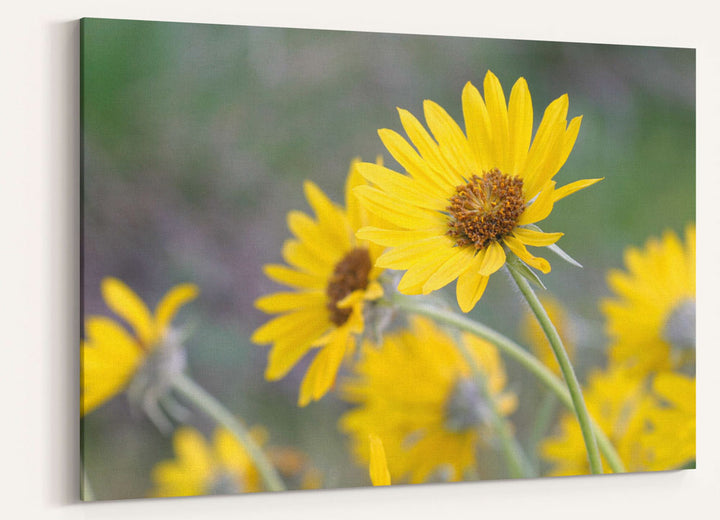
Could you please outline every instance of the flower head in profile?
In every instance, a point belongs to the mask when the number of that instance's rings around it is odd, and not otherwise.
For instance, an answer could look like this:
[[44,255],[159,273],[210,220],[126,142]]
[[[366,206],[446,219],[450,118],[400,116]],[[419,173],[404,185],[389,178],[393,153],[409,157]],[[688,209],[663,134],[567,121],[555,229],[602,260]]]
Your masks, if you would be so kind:
[[555,202],[600,180],[580,180],[558,188],[553,178],[569,156],[580,128],[581,116],[567,122],[568,98],[565,94],[548,105],[533,139],[533,109],[527,83],[522,77],[513,85],[508,104],[497,77],[488,71],[484,81],[484,98],[470,82],[464,87],[462,98],[465,131],[436,103],[426,100],[424,104],[425,118],[431,133],[407,110],[399,110],[401,122],[410,142],[392,130],[382,129],[379,134],[385,146],[407,173],[403,174],[378,165],[362,163],[357,168],[372,185],[355,189],[363,205],[385,218],[399,229],[369,226],[360,230],[358,236],[390,248],[377,259],[380,267],[406,271],[397,289],[404,294],[427,294],[457,280],[457,302],[464,312],[471,310],[483,294],[490,276],[504,265],[508,250],[528,265],[545,273],[550,271],[548,260],[532,255],[525,246],[550,246],[561,237],[563,233],[544,233],[534,225],[549,216]]
[[[198,292],[197,287],[191,284],[182,284],[174,287],[160,300],[153,314],[135,292],[119,279],[109,277],[101,281],[101,293],[108,307],[130,326],[130,331],[116,320],[102,316],[90,316],[85,319],[85,337],[81,342],[81,414],[85,415],[130,386],[133,393],[143,394],[147,388],[160,389],[174,372],[183,370],[185,361],[179,332],[171,326],[174,318],[182,306],[196,297]],[[161,424],[166,423],[155,401],[146,395],[142,397],[144,407],[151,417]]]
[[[203,495],[230,494],[262,491],[261,478],[250,456],[228,429],[218,428],[214,433],[212,442],[208,443],[201,433],[194,428],[185,426],[177,429],[173,436],[174,459],[159,462],[153,469],[152,476],[155,487],[151,495],[157,497],[169,497]],[[262,429],[254,428],[250,434],[258,444],[263,444],[267,435]]]
[[[596,420],[598,425],[616,448],[619,456],[629,472],[649,470],[650,459],[641,445],[645,434],[645,420],[652,403],[643,380],[632,376],[623,367],[613,366],[605,371],[596,370],[590,373],[588,383],[582,390],[590,416]],[[540,444],[540,456],[551,464],[550,476],[565,476],[589,474],[590,470],[587,453],[579,424],[573,412],[567,411],[561,416],[556,432]],[[610,468],[604,463],[605,470]]]
[[615,295],[603,301],[601,307],[606,317],[606,330],[611,339],[610,356],[612,362],[625,365],[639,376],[665,371],[684,370],[694,373],[695,350],[695,303],[696,285],[695,268],[696,254],[694,224],[686,227],[684,243],[675,233],[668,231],[659,239],[650,239],[642,249],[630,248],[625,253],[625,270],[612,270],[608,276],[608,282]]
[[299,211],[291,211],[287,216],[288,226],[295,237],[286,241],[281,253],[287,265],[266,265],[263,270],[270,279],[290,287],[288,291],[278,292],[258,298],[255,302],[256,307],[264,312],[278,315],[253,332],[252,341],[261,344],[272,343],[265,376],[269,380],[281,380],[311,349],[316,352],[301,385],[298,403],[302,406],[325,395],[333,385],[343,359],[354,350],[357,338],[364,330],[368,303],[381,297],[384,291],[377,279],[383,270],[374,265],[383,248],[355,237],[359,227],[376,224],[380,219],[369,214],[358,204],[352,191],[355,187],[364,183],[353,162],[346,184],[346,210],[335,204],[312,182],[306,181],[304,185],[305,195],[315,214],[315,218]]
[[484,375],[486,388],[481,392],[467,362],[459,352],[452,338],[426,318],[413,318],[409,329],[388,333],[379,347],[365,341],[363,347],[363,357],[354,367],[354,373],[342,386],[343,398],[358,405],[341,418],[340,428],[351,436],[355,456],[364,464],[379,458],[368,438],[373,435],[381,438],[385,450],[393,455],[386,461],[393,481],[406,478],[412,483],[421,483],[435,477],[442,477],[452,481],[461,480],[466,472],[475,465],[477,449],[491,437],[491,414],[496,412],[504,416],[513,412],[517,404],[515,395],[504,391],[506,376],[498,353],[493,345],[469,334],[463,334],[462,339]]

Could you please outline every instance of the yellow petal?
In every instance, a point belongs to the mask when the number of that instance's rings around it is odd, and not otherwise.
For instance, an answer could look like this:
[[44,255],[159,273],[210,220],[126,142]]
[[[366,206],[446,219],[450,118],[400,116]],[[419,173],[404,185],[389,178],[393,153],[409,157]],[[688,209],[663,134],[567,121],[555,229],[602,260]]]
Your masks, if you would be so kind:
[[196,298],[199,292],[197,286],[193,284],[182,284],[176,286],[169,291],[158,304],[155,311],[155,321],[158,333],[162,334],[169,326],[172,320],[182,306]]
[[384,167],[369,163],[359,163],[358,170],[363,177],[375,185],[383,191],[401,199],[406,203],[421,208],[432,210],[444,210],[448,203],[447,199],[441,195],[439,196],[427,189],[423,189],[422,185],[411,178]]
[[369,224],[368,214],[364,207],[359,202],[352,190],[356,187],[365,184],[365,180],[359,172],[357,167],[360,163],[359,159],[352,159],[345,186],[345,201],[348,221],[352,230],[357,230]]
[[444,182],[453,186],[457,185],[461,179],[457,175],[453,175],[453,171],[439,150],[438,146],[418,120],[409,112],[402,109],[398,109],[402,124],[408,136],[419,152],[423,159],[432,170],[433,174],[441,178]]
[[314,291],[312,292],[281,292],[275,293],[261,297],[255,300],[254,305],[257,309],[261,310],[267,313],[279,313],[294,310],[299,310],[315,308],[324,308],[327,300],[327,297],[324,291]]
[[427,255],[438,254],[449,254],[454,245],[449,237],[442,235],[416,241],[403,246],[396,247],[387,251],[377,259],[376,265],[384,268],[404,270],[414,266],[417,262],[422,261]]
[[317,276],[325,281],[333,271],[336,261],[340,261],[341,257],[331,260],[328,255],[317,256],[314,251],[309,248],[303,243],[296,240],[286,240],[283,245],[282,250],[283,259],[290,265],[302,271],[311,275]]
[[368,301],[372,301],[376,300],[380,298],[384,295],[384,291],[382,285],[379,283],[374,281],[369,283],[364,293],[364,299]]
[[449,182],[443,177],[434,174],[432,168],[426,164],[411,145],[401,136],[397,133],[389,129],[380,129],[378,133],[383,143],[390,153],[407,172],[417,181],[429,188],[433,188],[438,189],[441,193],[453,190],[454,184]]
[[317,322],[322,317],[315,309],[293,312],[274,318],[257,329],[255,331],[251,337],[251,341],[260,344],[269,343],[288,334],[308,321]]
[[510,155],[507,174],[516,175],[523,170],[528,153],[532,137],[533,117],[533,111],[531,98],[527,83],[524,78],[520,78],[515,84],[511,92],[508,109],[509,127]]
[[529,152],[523,176],[525,193],[528,198],[534,197],[539,189],[553,176],[556,171],[555,166],[559,163],[560,152],[566,129],[566,118],[568,107],[568,95],[563,95],[548,106],[545,111]]
[[369,474],[373,485],[378,486],[391,485],[391,477],[387,466],[387,462],[384,447],[380,439],[377,435],[369,434],[370,448],[370,457]]
[[463,312],[468,312],[473,309],[475,305],[482,296],[487,286],[489,280],[488,276],[481,275],[479,271],[480,264],[483,260],[483,255],[477,254],[470,268],[462,275],[458,279],[456,290],[456,295],[458,304]]
[[156,342],[157,337],[152,317],[149,310],[143,301],[123,282],[115,278],[104,278],[101,284],[101,291],[104,299],[109,308],[125,320],[134,330],[137,336],[144,345],[149,346]]
[[[287,218],[288,227],[291,231],[300,241],[316,258],[321,259],[326,263],[332,264],[336,262],[342,254],[350,249],[349,244],[349,238],[346,236],[345,240],[340,240],[337,233],[330,235],[323,230],[318,223],[303,212],[293,210],[288,213]],[[335,220],[336,224],[345,230],[349,236],[350,233],[349,228],[345,227],[342,220]]]
[[316,345],[318,340],[329,330],[334,330],[334,326],[330,323],[328,318],[329,314],[325,313],[321,315],[316,314],[314,319],[307,319],[286,332],[275,340],[268,356],[268,362],[264,376],[266,380],[274,381],[283,378],[308,351]]
[[319,400],[328,392],[333,385],[340,366],[350,342],[354,341],[346,327],[340,327],[331,342],[318,353],[309,368],[301,384],[298,406],[305,406],[313,400]]
[[407,229],[426,228],[431,227],[444,217],[440,213],[406,203],[403,199],[370,186],[359,186],[354,189],[354,192],[363,205],[369,210],[397,226]]
[[263,271],[267,277],[276,282],[293,287],[305,289],[320,289],[326,287],[326,280],[322,277],[314,274],[297,271],[284,265],[274,264],[268,264],[263,267]]
[[472,263],[475,252],[474,248],[470,247],[457,247],[452,250],[451,256],[430,276],[424,284],[422,290],[423,294],[427,294],[443,287],[459,277],[469,268]]
[[559,161],[555,168],[556,171],[562,167],[566,161],[573,148],[578,135],[582,120],[582,116],[577,116],[571,120],[560,144]]
[[506,258],[505,252],[500,244],[496,241],[492,241],[485,249],[485,253],[478,268],[479,274],[483,276],[489,276],[494,273],[504,265]]
[[555,190],[553,194],[553,199],[555,202],[572,194],[583,189],[592,185],[604,179],[605,178],[596,178],[594,179],[586,179],[573,182],[563,186]]
[[546,233],[525,228],[517,227],[513,231],[513,235],[522,241],[524,244],[532,246],[547,246],[553,244],[559,240],[564,234],[560,232],[552,233]]
[[442,235],[445,231],[446,227],[442,227],[438,226],[427,230],[393,230],[370,227],[361,228],[356,235],[358,239],[365,240],[387,247],[395,247],[405,245],[409,243],[430,238],[434,236]]
[[417,258],[401,279],[398,285],[398,291],[403,294],[409,295],[422,294],[424,285],[430,276],[437,271],[444,262],[454,254],[454,248],[433,250],[422,256]]
[[101,317],[88,317],[85,322],[87,341],[81,342],[81,415],[87,414],[106,401],[123,390],[144,358],[145,354],[141,347],[134,338],[115,322],[107,318]]
[[548,216],[552,211],[554,203],[553,195],[555,182],[550,180],[536,198],[524,211],[518,220],[518,225],[525,225],[534,223],[542,220]]
[[327,240],[334,243],[336,249],[342,250],[346,250],[351,248],[352,231],[344,211],[327,197],[312,181],[306,180],[303,185],[306,198],[317,218],[317,228],[322,236]]
[[529,253],[524,244],[518,239],[511,235],[503,238],[505,245],[522,260],[527,264],[537,269],[546,274],[551,270],[549,262],[543,258],[539,257],[536,257]]
[[456,175],[468,177],[471,172],[477,171],[477,164],[472,154],[465,136],[459,126],[447,113],[443,108],[433,101],[425,100],[424,105],[425,117],[429,128],[440,145],[440,151],[445,157],[448,164],[452,166]]
[[500,83],[497,77],[489,70],[485,76],[484,85],[484,91],[485,101],[493,130],[493,140],[497,155],[498,164],[495,166],[504,171],[509,171],[509,154],[510,150],[509,135],[509,124],[507,107],[505,97]]
[[480,171],[488,171],[499,164],[498,156],[493,143],[493,129],[486,106],[477,88],[468,82],[463,89],[462,98],[463,112],[468,141]]

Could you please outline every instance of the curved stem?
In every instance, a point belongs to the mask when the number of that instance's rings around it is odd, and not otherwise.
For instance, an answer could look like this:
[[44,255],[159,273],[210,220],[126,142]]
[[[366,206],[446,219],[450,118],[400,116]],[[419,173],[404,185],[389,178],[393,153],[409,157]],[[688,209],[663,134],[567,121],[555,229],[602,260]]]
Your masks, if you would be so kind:
[[483,395],[490,408],[492,425],[501,442],[503,453],[508,463],[510,475],[514,478],[533,477],[534,473],[522,448],[513,434],[507,420],[501,416],[496,406],[487,389],[486,380],[485,376],[480,369],[476,360],[470,352],[461,338],[454,343],[472,371],[478,391]]
[[514,265],[508,261],[507,266],[512,277],[534,313],[552,347],[571,396],[573,405],[582,433],[588,455],[591,471],[595,474],[603,473],[602,461],[587,408],[583,398],[580,385],[561,339],[556,329],[534,291],[525,277],[518,273]]
[[284,491],[286,488],[276,470],[259,447],[253,440],[245,426],[239,421],[220,403],[211,395],[186,375],[181,373],[173,381],[173,389],[220,424],[227,428],[243,446],[253,461],[267,489],[271,491]]
[[[532,373],[555,394],[568,409],[573,410],[573,402],[569,391],[560,379],[556,376],[541,362],[530,353],[515,342],[487,326],[451,311],[440,309],[434,306],[417,302],[401,295],[395,295],[392,301],[393,305],[407,312],[426,316],[443,323],[474,334],[492,343],[508,356],[512,358]],[[610,467],[616,473],[622,473],[626,471],[619,456],[607,437],[597,424],[592,420],[593,428],[598,445]]]

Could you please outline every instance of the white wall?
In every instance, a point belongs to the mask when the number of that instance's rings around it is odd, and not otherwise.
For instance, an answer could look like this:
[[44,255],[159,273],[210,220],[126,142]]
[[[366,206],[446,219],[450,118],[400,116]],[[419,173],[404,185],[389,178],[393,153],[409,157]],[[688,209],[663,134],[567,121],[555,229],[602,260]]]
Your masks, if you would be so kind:
[[[0,128],[0,214],[1,218],[0,337],[0,408],[4,422],[0,435],[0,517],[82,519],[151,518],[180,520],[194,518],[436,518],[440,517],[533,518],[716,518],[720,479],[720,404],[720,335],[714,327],[720,307],[712,293],[718,293],[718,203],[720,95],[720,48],[716,14],[711,2],[605,0],[593,4],[571,0],[517,0],[486,5],[477,0],[465,8],[459,0],[446,0],[421,5],[420,1],[365,0],[361,2],[268,0],[249,3],[229,0],[15,1],[4,3],[1,34],[2,66]],[[694,471],[610,477],[541,480],[272,495],[81,504],[75,502],[78,457],[75,391],[77,382],[78,296],[77,73],[77,19],[84,16],[359,30],[693,47],[698,48],[698,323],[698,469]]]

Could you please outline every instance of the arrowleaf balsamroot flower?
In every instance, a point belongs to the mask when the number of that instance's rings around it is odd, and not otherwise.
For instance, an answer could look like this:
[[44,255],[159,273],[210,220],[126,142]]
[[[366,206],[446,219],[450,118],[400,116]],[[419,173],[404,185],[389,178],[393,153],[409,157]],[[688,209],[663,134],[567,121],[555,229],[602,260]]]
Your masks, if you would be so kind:
[[544,233],[533,225],[550,215],[555,202],[601,179],[579,180],[557,189],[553,178],[569,156],[580,128],[581,116],[567,122],[568,96],[563,95],[548,106],[533,139],[533,110],[526,80],[521,78],[514,84],[508,104],[497,77],[488,71],[484,81],[484,99],[470,82],[465,86],[462,96],[465,131],[437,104],[429,100],[424,103],[425,118],[432,135],[406,110],[399,109],[401,122],[410,142],[392,130],[380,129],[379,135],[387,149],[405,170],[407,175],[374,164],[362,163],[357,168],[372,185],[355,188],[361,203],[400,229],[365,226],[357,236],[390,248],[376,261],[379,267],[406,271],[397,288],[404,294],[427,294],[457,280],[457,302],[464,312],[471,310],[483,294],[490,276],[505,264],[507,250],[516,255],[525,263],[545,273],[551,271],[547,260],[532,255],[525,246],[550,246],[561,237],[563,233]]
[[630,368],[638,376],[664,371],[687,370],[694,374],[695,352],[695,328],[696,260],[695,225],[687,225],[684,242],[672,231],[665,232],[662,237],[649,239],[642,249],[631,247],[625,253],[626,270],[612,270],[608,276],[608,282],[615,295],[601,303],[601,307],[606,317],[606,330],[611,338],[610,359],[615,363],[620,363]]
[[288,265],[264,265],[264,272],[272,280],[290,286],[292,290],[263,296],[255,301],[255,307],[267,313],[279,315],[256,330],[251,339],[258,344],[272,343],[265,375],[268,380],[280,380],[311,350],[318,349],[302,381],[298,404],[303,407],[313,400],[318,400],[331,389],[343,359],[355,349],[356,339],[364,331],[366,303],[380,298],[384,292],[377,279],[383,270],[374,265],[383,248],[355,237],[357,231],[361,226],[374,225],[382,220],[368,213],[357,202],[352,190],[365,182],[356,170],[357,161],[352,163],[346,184],[346,211],[336,205],[312,182],[306,181],[304,185],[305,196],[316,215],[315,219],[299,211],[291,211],[288,215],[288,226],[295,236],[284,243],[282,254]]
[[471,334],[462,334],[461,338],[484,377],[485,392],[479,390],[468,362],[459,351],[452,337],[426,318],[413,317],[408,330],[398,330],[384,335],[382,345],[378,346],[368,341],[363,342],[363,357],[353,366],[353,373],[342,385],[342,397],[358,406],[342,416],[339,427],[351,437],[355,454],[360,461],[373,467],[373,460],[379,460],[377,444],[368,443],[368,438],[379,437],[390,456],[386,462],[393,482],[406,478],[412,483],[422,483],[440,475],[451,481],[460,481],[467,471],[475,467],[477,449],[493,436],[492,409],[502,416],[508,416],[517,406],[517,395],[505,390],[506,376],[501,358],[495,346]]
[[179,339],[178,335],[171,325],[173,319],[182,306],[196,297],[198,293],[197,286],[190,284],[182,284],[174,287],[160,300],[153,315],[143,301],[123,281],[109,277],[102,280],[101,285],[102,296],[109,308],[130,325],[132,333],[110,317],[90,316],[85,320],[85,337],[81,342],[81,415],[85,415],[127,387],[134,377],[145,365],[149,365],[148,360],[162,357],[168,351],[177,352]]

